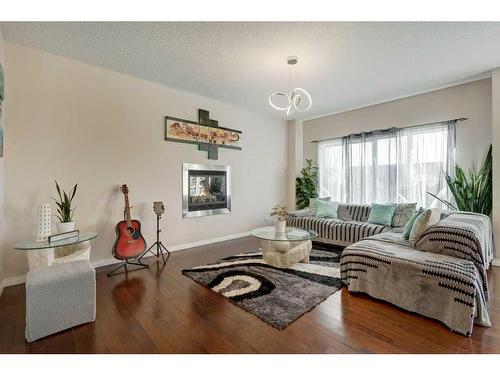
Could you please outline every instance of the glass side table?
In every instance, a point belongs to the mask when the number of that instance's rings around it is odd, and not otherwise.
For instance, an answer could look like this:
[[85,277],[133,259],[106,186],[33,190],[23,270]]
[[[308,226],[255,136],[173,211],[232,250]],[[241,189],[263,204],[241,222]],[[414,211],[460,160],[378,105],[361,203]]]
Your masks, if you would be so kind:
[[312,245],[312,240],[318,236],[317,232],[311,230],[307,230],[291,227],[286,227],[284,233],[276,232],[274,225],[255,229],[250,234],[254,237],[260,239],[263,253],[263,258],[265,262],[275,267],[282,268],[287,268],[300,262],[308,262]]
[[73,246],[89,241],[97,237],[97,233],[91,232],[84,233],[80,233],[78,237],[57,241],[49,243],[48,240],[44,241],[27,240],[16,243],[12,246],[15,250],[26,251],[29,267],[31,269],[49,266],[54,262],[54,249],[57,248]]

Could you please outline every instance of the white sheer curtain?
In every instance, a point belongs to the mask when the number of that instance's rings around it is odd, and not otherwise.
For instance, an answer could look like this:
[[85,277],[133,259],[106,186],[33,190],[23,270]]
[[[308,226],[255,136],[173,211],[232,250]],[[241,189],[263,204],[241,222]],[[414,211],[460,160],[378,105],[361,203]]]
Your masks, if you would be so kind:
[[342,202],[347,202],[347,197],[345,181],[346,176],[343,174],[348,170],[344,167],[345,163],[344,142],[343,138],[337,138],[332,140],[322,141],[318,144],[319,189],[318,193],[320,197],[332,197],[334,200]]
[[337,201],[353,203],[394,202],[417,202],[418,205],[426,207],[441,206],[440,202],[426,192],[430,192],[449,201],[450,197],[442,171],[453,174],[455,166],[455,120],[436,124],[398,129],[398,128],[355,134],[345,137],[319,142],[318,149],[319,183],[319,195],[323,197],[328,196]]

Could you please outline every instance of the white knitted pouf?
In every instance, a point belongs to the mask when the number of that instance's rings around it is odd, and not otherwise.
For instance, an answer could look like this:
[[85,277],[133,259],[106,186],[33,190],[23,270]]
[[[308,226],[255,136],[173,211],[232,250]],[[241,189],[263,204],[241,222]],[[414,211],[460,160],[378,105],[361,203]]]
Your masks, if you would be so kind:
[[81,260],[75,262],[59,264],[48,267],[33,269],[28,272],[26,282],[26,323],[25,336],[27,341],[31,342],[38,339],[75,326],[95,320],[95,310],[96,290],[95,271],[88,261]]

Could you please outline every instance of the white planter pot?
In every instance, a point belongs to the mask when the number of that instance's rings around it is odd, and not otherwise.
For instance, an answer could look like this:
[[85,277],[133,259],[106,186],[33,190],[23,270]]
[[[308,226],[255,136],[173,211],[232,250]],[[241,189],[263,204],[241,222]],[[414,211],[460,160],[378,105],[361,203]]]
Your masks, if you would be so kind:
[[275,224],[275,229],[276,233],[285,233],[286,223],[286,221],[281,221],[277,220]]
[[58,222],[57,225],[58,233],[64,233],[72,231],[75,229],[75,222],[62,222],[64,223]]

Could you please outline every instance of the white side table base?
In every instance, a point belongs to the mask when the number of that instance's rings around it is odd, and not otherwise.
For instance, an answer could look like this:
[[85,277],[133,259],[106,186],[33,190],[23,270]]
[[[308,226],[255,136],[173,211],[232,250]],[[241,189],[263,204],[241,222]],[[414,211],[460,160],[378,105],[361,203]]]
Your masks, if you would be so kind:
[[29,269],[31,270],[43,267],[51,266],[54,260],[54,248],[48,248],[46,249],[34,250],[30,250],[26,251],[26,255],[28,260]]
[[54,249],[54,255],[53,264],[67,263],[76,261],[81,260],[90,260],[90,254],[91,246],[89,241],[85,241],[77,244],[66,246],[59,247]]

